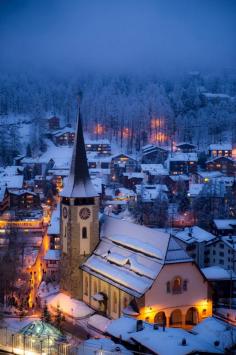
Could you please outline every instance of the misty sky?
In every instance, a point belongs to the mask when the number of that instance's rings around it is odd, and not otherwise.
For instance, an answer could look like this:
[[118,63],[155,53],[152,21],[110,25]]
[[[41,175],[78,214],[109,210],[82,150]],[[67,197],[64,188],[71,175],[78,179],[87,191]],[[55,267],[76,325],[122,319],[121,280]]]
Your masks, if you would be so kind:
[[156,71],[162,72],[167,71],[235,68],[236,58],[235,38],[236,30],[236,0],[230,0],[59,0],[0,0],[0,70],[4,68],[21,70],[26,68],[46,70],[63,70],[120,71]]

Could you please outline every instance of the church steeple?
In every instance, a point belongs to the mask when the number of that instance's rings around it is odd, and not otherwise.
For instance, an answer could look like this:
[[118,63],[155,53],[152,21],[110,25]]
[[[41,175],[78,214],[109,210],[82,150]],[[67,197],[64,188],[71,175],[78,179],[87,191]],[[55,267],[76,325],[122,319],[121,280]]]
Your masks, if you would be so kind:
[[94,188],[90,179],[88,168],[85,146],[83,132],[81,115],[80,108],[79,104],[76,132],[73,150],[70,172],[69,176],[62,191],[61,196],[65,197],[80,198],[93,197],[98,196]]

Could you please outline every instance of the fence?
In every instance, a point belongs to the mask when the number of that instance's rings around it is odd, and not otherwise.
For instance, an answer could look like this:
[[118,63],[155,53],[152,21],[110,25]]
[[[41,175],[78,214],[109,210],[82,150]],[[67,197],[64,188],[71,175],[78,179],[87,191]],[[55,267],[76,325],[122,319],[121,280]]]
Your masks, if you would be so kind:
[[0,349],[10,352],[14,354],[25,355],[31,355],[35,354],[46,355],[70,355],[71,353],[70,345],[67,343],[58,342],[51,336],[40,338],[36,336],[29,336],[21,334],[16,333],[8,328],[0,328]]

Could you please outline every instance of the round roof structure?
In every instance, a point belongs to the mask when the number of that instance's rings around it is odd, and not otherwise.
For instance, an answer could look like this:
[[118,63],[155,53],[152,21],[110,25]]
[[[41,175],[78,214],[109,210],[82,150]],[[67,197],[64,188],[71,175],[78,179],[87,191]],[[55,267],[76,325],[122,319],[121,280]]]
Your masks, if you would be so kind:
[[66,337],[62,334],[60,330],[50,324],[45,322],[41,320],[36,320],[24,327],[19,331],[19,334],[22,334],[28,336],[36,336],[41,338],[48,337],[52,338],[56,341],[64,342],[66,341]]

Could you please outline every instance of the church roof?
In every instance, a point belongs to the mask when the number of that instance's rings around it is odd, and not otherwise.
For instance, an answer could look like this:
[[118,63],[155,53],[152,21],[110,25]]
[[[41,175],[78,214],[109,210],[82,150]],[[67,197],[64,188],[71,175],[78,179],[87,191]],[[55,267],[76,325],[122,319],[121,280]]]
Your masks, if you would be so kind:
[[101,240],[97,248],[82,266],[82,269],[93,275],[103,280],[136,297],[140,297],[150,288],[165,264],[192,261],[182,248],[175,242],[171,236],[167,233],[136,224],[132,223],[109,216],[105,216],[101,232]]
[[83,132],[81,116],[80,111],[80,107],[78,116],[76,133],[71,164],[70,173],[67,180],[62,192],[61,191],[61,196],[66,197],[91,197],[98,196],[91,182],[89,174],[86,153]]

